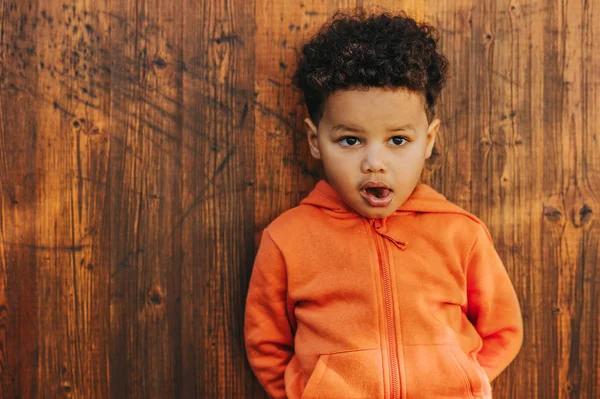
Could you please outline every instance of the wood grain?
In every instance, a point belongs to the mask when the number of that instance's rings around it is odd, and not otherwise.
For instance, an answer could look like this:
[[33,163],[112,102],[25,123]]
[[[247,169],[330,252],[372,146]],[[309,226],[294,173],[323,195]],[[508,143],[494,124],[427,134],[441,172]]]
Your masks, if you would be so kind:
[[596,132],[600,119],[600,54],[595,50],[600,36],[600,3],[583,0],[483,1],[365,0],[293,1],[256,0],[247,2],[115,0],[18,1],[0,0],[0,393],[2,398],[266,398],[246,362],[243,338],[243,316],[248,282],[262,229],[281,213],[297,204],[323,175],[322,166],[310,156],[302,120],[307,116],[300,94],[290,83],[302,44],[338,9],[357,6],[406,12],[439,28],[441,49],[451,62],[451,75],[437,109],[442,123],[434,157],[423,172],[423,179],[456,203],[480,217],[489,228],[518,293],[525,321],[525,342],[519,356],[492,385],[497,398],[595,398],[600,396],[600,264],[598,214],[600,210],[600,146]]
[[182,273],[183,326],[182,331],[182,397],[199,398],[244,397],[250,376],[244,363],[243,312],[248,278],[248,263],[253,255],[254,193],[255,186],[254,125],[253,111],[255,102],[254,84],[255,26],[253,2],[230,3],[209,1],[184,1],[183,6],[182,55],[185,68],[183,77],[184,145],[194,150],[185,152],[183,167],[183,214],[178,224],[185,254]]
[[[23,19],[36,14],[31,10],[2,2],[0,8],[2,27],[0,76],[2,76],[0,100],[0,128],[1,218],[0,254],[1,258],[0,330],[1,350],[0,356],[2,376],[1,383],[3,398],[21,397],[36,397],[40,388],[37,379],[40,355],[38,341],[40,335],[38,311],[38,289],[36,252],[39,246],[36,242],[37,205],[36,190],[40,176],[38,172],[36,153],[38,128],[35,120],[30,116],[38,73],[34,65],[37,33]],[[48,254],[49,249],[40,249]]]

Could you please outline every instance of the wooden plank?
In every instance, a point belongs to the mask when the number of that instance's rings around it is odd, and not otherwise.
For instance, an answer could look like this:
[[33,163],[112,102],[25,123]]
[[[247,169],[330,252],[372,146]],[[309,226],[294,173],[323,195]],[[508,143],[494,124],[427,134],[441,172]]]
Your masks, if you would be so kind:
[[[476,73],[469,84],[471,104],[472,147],[474,156],[470,165],[472,172],[471,210],[485,221],[492,234],[497,249],[511,277],[521,303],[525,326],[524,345],[518,357],[493,384],[496,395],[510,397],[527,392],[537,398],[539,370],[527,364],[527,357],[540,355],[533,344],[538,336],[529,326],[539,323],[538,314],[532,307],[539,301],[540,285],[531,272],[539,267],[540,257],[531,252],[540,241],[541,227],[539,198],[541,191],[541,177],[525,165],[535,162],[535,157],[536,137],[541,131],[536,119],[543,107],[539,94],[541,79],[529,74],[528,64],[537,57],[542,57],[538,21],[540,4],[533,2],[524,6],[498,2],[475,7],[473,14],[473,38],[471,67]],[[537,214],[537,218],[528,216]]]
[[182,363],[182,345],[181,278],[184,254],[182,236],[186,231],[180,221],[183,216],[182,191],[182,152],[187,150],[183,145],[184,128],[183,123],[183,74],[185,70],[183,62],[183,11],[177,2],[148,2],[144,12],[140,37],[143,44],[144,63],[148,73],[140,111],[147,122],[143,127],[146,135],[152,137],[144,151],[153,166],[145,177],[146,186],[144,204],[149,216],[147,228],[148,234],[143,263],[146,267],[140,281],[147,290],[146,304],[139,320],[146,330],[144,346],[150,349],[148,362],[155,374],[148,377],[148,397],[181,397],[184,385]]
[[[181,230],[173,227],[181,216],[181,182],[176,176],[181,173],[182,119],[181,9],[174,4],[138,3],[122,2],[110,5],[111,37],[110,55],[112,140],[115,144],[113,156],[119,168],[107,178],[122,190],[120,204],[113,204],[113,223],[106,232],[108,237],[126,237],[112,254],[118,260],[113,263],[111,301],[112,336],[117,344],[110,349],[111,391],[113,396],[127,394],[133,397],[178,397],[182,388],[180,287],[182,250],[181,245]],[[129,223],[119,223],[124,217]]]
[[[547,267],[542,269],[542,275],[549,283],[543,286],[548,305],[542,325],[545,330],[552,326],[552,340],[544,342],[542,353],[560,354],[553,369],[551,391],[546,394],[561,397],[597,397],[600,393],[598,359],[600,348],[600,338],[598,332],[598,282],[588,278],[597,274],[600,267],[598,249],[599,233],[590,216],[592,210],[599,201],[600,180],[598,176],[598,160],[589,155],[598,154],[598,143],[594,143],[595,134],[589,126],[588,116],[597,115],[597,108],[588,110],[589,89],[600,77],[597,66],[593,66],[585,59],[594,52],[590,38],[592,11],[587,1],[548,2],[545,23],[546,38],[544,72],[544,95],[548,105],[544,110],[544,176],[543,180],[545,216],[542,243],[542,265],[552,265],[553,272],[546,274]],[[580,350],[589,344],[588,350]]]
[[[109,274],[101,268],[94,271],[92,235],[96,225],[92,217],[97,193],[83,184],[87,163],[99,160],[102,164],[107,142],[100,137],[98,126],[91,126],[100,107],[90,86],[90,78],[95,72],[92,67],[99,38],[96,32],[86,28],[95,23],[90,15],[85,15],[77,5],[49,4],[40,3],[32,16],[32,28],[36,36],[35,67],[39,70],[36,82],[32,80],[31,106],[28,110],[36,125],[36,151],[34,157],[39,175],[35,186],[37,219],[35,223],[36,268],[37,291],[31,293],[38,302],[38,371],[39,397],[72,397],[86,394],[106,395],[108,378],[105,366],[104,325],[108,324],[106,301],[94,307],[97,299],[107,294],[106,285],[98,283]],[[84,380],[89,377],[94,383],[84,388]]]
[[36,240],[37,203],[35,189],[39,176],[36,153],[38,125],[31,113],[36,104],[32,97],[38,77],[38,69],[36,63],[36,33],[33,27],[37,11],[37,3],[30,8],[26,5],[4,2],[0,2],[0,24],[2,32],[0,38],[0,186],[1,190],[0,205],[0,326],[1,397],[5,398],[18,397],[37,397],[41,389],[37,376],[40,369],[38,345],[39,326],[37,293],[36,253],[39,249]]
[[253,108],[255,103],[254,88],[254,1],[238,3],[234,6],[226,2],[200,1],[184,1],[181,5],[183,20],[182,54],[186,72],[183,77],[184,126],[182,168],[182,243],[186,251],[182,266],[182,327],[183,397],[245,397],[245,374],[243,335],[243,312],[248,278],[248,266],[253,257],[254,188],[255,184],[254,167]]
[[46,33],[39,32],[49,45],[42,50],[40,63],[45,64],[40,85],[40,93],[52,93],[52,110],[49,106],[31,111],[55,114],[60,122],[60,131],[47,130],[48,137],[59,137],[64,143],[64,167],[59,177],[65,181],[58,189],[69,214],[57,215],[63,223],[55,223],[57,230],[72,240],[72,246],[77,249],[65,270],[64,282],[53,280],[48,283],[69,288],[68,341],[61,344],[68,351],[71,367],[63,366],[59,394],[63,397],[100,397],[109,395],[109,378],[106,360],[109,348],[105,339],[109,330],[109,268],[102,263],[103,251],[97,235],[102,231],[100,224],[104,203],[106,174],[110,144],[108,130],[109,94],[108,90],[109,74],[102,68],[106,53],[108,21],[98,11],[85,9],[85,2],[47,4],[41,11],[41,16],[46,19]]
[[[575,102],[573,109],[582,115],[580,128],[582,133],[580,139],[581,153],[577,155],[577,166],[579,181],[583,182],[584,194],[574,209],[574,225],[582,229],[581,251],[578,257],[578,273],[576,277],[575,296],[576,300],[575,315],[572,325],[579,333],[579,340],[573,340],[572,351],[573,355],[569,360],[569,374],[578,380],[578,385],[572,390],[571,397],[576,395],[594,397],[600,397],[600,230],[598,226],[598,218],[593,215],[598,213],[600,184],[600,145],[596,127],[600,118],[600,54],[597,50],[597,42],[600,38],[600,3],[585,0],[579,14],[580,20],[573,20],[572,26],[581,27],[580,42],[573,41],[573,46],[581,46],[581,57],[578,62],[581,73],[578,92],[580,96]],[[572,73],[577,76],[575,68]],[[578,135],[575,130],[572,135]]]
[[175,4],[135,3],[123,1],[112,4],[109,12],[111,45],[107,54],[110,60],[111,140],[113,144],[107,181],[109,193],[106,218],[110,220],[105,231],[111,268],[111,316],[110,389],[113,397],[178,397],[183,387],[181,328],[181,276],[183,252],[181,236],[182,199],[181,162],[183,147],[183,82],[181,9]]
[[123,0],[111,3],[109,11],[111,19],[109,36],[110,44],[108,53],[110,76],[110,138],[109,167],[107,173],[106,202],[104,215],[106,226],[101,235],[105,246],[107,263],[110,267],[110,348],[108,361],[111,397],[149,397],[147,382],[152,372],[143,345],[146,331],[139,322],[138,318],[144,307],[146,296],[139,280],[145,266],[141,261],[145,251],[144,242],[148,222],[143,198],[146,191],[144,177],[155,170],[151,161],[144,153],[147,144],[152,138],[144,129],[143,98],[146,88],[148,70],[144,62],[143,31],[145,3],[136,3]]

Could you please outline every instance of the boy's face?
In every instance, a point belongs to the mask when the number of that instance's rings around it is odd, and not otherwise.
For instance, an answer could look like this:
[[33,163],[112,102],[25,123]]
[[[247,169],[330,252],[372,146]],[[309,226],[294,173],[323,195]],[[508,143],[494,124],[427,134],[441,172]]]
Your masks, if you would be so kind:
[[[382,218],[393,214],[408,198],[418,183],[426,159],[430,157],[440,121],[436,119],[428,124],[422,95],[403,89],[393,91],[371,86],[368,91],[356,90],[340,90],[330,95],[325,102],[324,112],[317,129],[309,118],[305,119],[310,150],[313,157],[322,160],[327,181],[347,205],[363,216],[369,218]],[[369,180],[383,183],[392,191],[360,189]]]

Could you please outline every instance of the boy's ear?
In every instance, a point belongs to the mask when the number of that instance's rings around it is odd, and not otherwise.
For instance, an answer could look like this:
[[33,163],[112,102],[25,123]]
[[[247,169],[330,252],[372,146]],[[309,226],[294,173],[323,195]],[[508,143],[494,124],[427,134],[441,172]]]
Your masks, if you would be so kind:
[[309,117],[304,120],[305,123],[307,134],[310,151],[312,156],[316,159],[321,159],[319,146],[318,139],[317,128]]
[[426,152],[425,157],[427,160],[431,156],[438,130],[440,126],[440,120],[438,119],[434,119],[430,124],[428,128],[426,140],[427,140]]

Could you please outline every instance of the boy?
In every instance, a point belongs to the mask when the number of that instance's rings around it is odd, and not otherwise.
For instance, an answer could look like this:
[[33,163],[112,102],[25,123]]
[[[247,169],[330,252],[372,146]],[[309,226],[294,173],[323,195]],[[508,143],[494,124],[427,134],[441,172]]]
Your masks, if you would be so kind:
[[446,77],[448,61],[436,51],[435,29],[402,15],[368,15],[361,11],[352,16],[339,13],[305,47],[293,82],[303,91],[310,117],[305,120],[311,156],[322,160],[326,177],[296,207],[285,212],[264,229],[251,277],[245,312],[245,341],[248,360],[260,383],[272,398],[491,398],[490,382],[515,358],[522,344],[522,320],[516,293],[483,223],[419,180],[426,159],[430,157],[440,122],[435,116],[434,105]]

